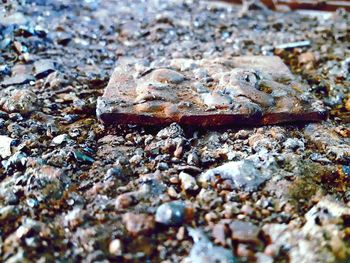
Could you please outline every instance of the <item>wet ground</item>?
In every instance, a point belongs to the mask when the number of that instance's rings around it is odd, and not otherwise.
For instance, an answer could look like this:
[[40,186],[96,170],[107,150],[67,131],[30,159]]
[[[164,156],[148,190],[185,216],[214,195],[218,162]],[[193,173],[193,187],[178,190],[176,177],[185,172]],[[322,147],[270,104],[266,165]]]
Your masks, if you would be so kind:
[[[2,3],[0,16],[0,132],[0,257],[2,262],[182,262],[341,262],[348,262],[350,258],[350,144],[349,135],[350,89],[349,66],[350,15],[341,10],[329,15],[304,15],[297,13],[277,13],[266,10],[241,10],[237,7],[201,1],[45,1],[37,0]],[[181,58],[204,59],[227,58],[240,55],[278,55],[312,96],[321,100],[329,112],[328,120],[318,123],[292,123],[271,126],[209,129],[173,124],[163,127],[124,126],[106,127],[96,118],[96,100],[101,96],[116,65],[140,59],[146,63],[156,60]]]

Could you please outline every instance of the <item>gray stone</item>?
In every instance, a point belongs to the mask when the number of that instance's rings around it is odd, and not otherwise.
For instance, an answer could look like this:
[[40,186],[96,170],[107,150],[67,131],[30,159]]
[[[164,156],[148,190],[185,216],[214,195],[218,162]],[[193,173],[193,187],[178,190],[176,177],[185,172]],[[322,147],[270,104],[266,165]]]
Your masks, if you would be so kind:
[[249,160],[245,160],[241,161],[237,161],[229,162],[218,167],[209,170],[201,174],[199,178],[199,181],[204,184],[215,181],[217,174],[223,180],[229,179],[233,182],[235,187],[240,190],[249,191],[254,191],[270,177],[267,173],[263,173],[258,169],[257,169],[253,161]]
[[166,203],[165,203],[159,206],[156,212],[155,221],[162,224],[169,226],[175,226],[182,225],[185,220],[185,218],[186,206],[184,202],[180,201],[174,201]]

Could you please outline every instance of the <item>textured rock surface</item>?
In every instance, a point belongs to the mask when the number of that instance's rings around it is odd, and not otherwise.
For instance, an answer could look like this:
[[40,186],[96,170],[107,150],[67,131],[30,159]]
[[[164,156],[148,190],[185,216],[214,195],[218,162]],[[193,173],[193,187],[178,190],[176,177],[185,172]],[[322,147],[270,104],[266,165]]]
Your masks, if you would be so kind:
[[103,96],[99,98],[97,106],[97,115],[105,124],[129,124],[158,125],[176,122],[183,124],[198,126],[251,125],[274,124],[295,121],[317,121],[325,118],[325,111],[320,102],[308,97],[302,86],[294,80],[293,75],[279,57],[271,56],[243,56],[228,59],[220,58],[212,60],[173,59],[166,61],[155,61],[147,66],[133,62],[120,64],[114,71]]

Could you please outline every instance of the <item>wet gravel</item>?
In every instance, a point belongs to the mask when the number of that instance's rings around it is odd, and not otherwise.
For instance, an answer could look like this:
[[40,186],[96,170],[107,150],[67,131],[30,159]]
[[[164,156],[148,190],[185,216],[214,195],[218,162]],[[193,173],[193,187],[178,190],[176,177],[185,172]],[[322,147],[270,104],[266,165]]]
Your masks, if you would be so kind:
[[[296,12],[280,13],[264,10],[249,10],[242,13],[239,7],[203,1],[79,1],[8,1],[0,7],[0,236],[0,262],[215,262],[348,262],[350,258],[350,201],[349,52],[349,14],[341,10],[329,15],[303,15]],[[101,124],[96,117],[96,101],[105,88],[115,66],[123,62],[181,58],[212,59],[241,55],[278,55],[313,96],[323,101],[330,113],[329,119],[323,122],[254,127],[204,129],[175,124],[164,127],[147,127],[132,125],[108,127]]]

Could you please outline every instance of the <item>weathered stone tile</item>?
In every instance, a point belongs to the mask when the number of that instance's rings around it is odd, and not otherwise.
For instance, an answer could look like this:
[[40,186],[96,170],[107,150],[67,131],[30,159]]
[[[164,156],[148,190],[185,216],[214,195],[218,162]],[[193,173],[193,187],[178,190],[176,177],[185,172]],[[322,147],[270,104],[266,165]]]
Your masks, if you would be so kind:
[[277,57],[251,56],[244,56],[230,59],[223,59],[207,60],[175,59],[163,62],[148,68],[136,63],[119,65],[115,70],[111,78],[103,96],[99,98],[97,108],[97,116],[106,124],[132,124],[155,125],[177,122],[183,124],[199,126],[240,125],[257,125],[272,124],[296,121],[317,121],[325,118],[325,111],[320,102],[308,97],[299,83],[295,82],[293,76],[285,64]]

